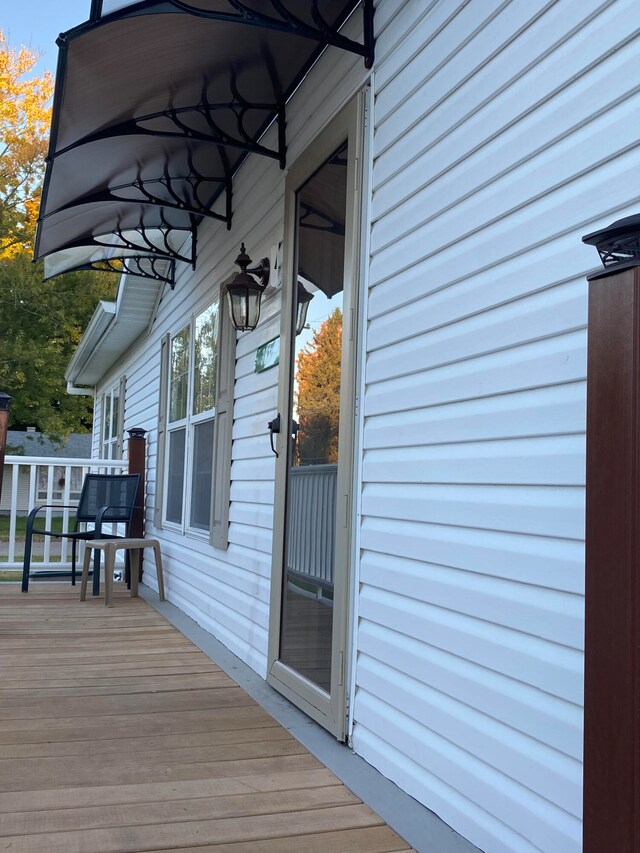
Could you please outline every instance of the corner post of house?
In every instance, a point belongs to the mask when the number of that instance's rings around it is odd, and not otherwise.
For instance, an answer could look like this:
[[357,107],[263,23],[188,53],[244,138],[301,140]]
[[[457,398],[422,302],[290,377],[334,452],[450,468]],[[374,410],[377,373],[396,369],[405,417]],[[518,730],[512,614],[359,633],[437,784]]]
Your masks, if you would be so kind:
[[621,853],[636,853],[640,848],[640,384],[640,266],[631,264],[592,276],[589,281],[587,396],[586,529],[585,674],[584,767],[584,808],[583,853],[602,853],[605,849]]
[[2,486],[4,470],[4,462],[8,424],[9,409],[12,397],[4,392],[0,392],[0,498],[2,491]]
[[[145,510],[145,485],[146,463],[146,430],[141,428],[132,428],[127,430],[128,434],[128,470],[130,474],[136,473],[140,475],[140,481],[136,498],[136,507],[133,514],[129,536],[136,538],[142,538],[144,534]],[[142,555],[139,551],[139,580],[142,580],[143,564]]]

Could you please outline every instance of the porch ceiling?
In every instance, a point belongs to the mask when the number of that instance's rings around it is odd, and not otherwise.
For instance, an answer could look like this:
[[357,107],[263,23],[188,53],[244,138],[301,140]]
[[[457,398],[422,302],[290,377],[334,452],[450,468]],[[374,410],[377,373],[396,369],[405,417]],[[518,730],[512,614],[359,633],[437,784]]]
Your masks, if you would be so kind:
[[[109,11],[122,3],[97,2],[93,4],[91,20],[59,37],[59,57],[50,145],[36,245],[36,258],[44,258],[47,278],[73,268],[98,267],[103,259],[164,257],[196,263],[196,228],[205,216],[232,224],[232,178],[249,152],[277,160],[283,169],[286,161],[285,116],[287,101],[322,50],[330,44],[361,55],[371,63],[373,0],[363,0],[365,44],[341,36],[339,29],[358,4],[358,0],[190,0],[145,0]],[[263,134],[275,121],[278,131],[272,144],[263,144]]]

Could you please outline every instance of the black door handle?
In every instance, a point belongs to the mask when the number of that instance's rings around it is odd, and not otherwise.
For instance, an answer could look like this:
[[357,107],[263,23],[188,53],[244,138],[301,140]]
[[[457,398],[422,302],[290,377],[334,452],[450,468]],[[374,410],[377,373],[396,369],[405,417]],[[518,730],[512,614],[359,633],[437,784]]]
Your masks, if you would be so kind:
[[274,434],[280,434],[280,416],[278,413],[275,418],[268,422],[268,427],[270,434],[270,444],[272,452],[278,457],[278,453],[274,445]]

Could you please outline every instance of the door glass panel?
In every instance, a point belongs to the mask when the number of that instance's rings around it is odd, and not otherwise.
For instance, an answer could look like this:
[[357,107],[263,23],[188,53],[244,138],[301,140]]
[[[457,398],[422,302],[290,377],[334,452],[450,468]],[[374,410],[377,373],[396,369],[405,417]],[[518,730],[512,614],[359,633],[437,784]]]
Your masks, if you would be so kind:
[[293,322],[295,326],[294,375],[291,391],[292,420],[288,448],[287,504],[285,526],[285,557],[280,644],[280,660],[324,690],[330,693],[335,562],[336,488],[339,458],[342,321],[346,201],[347,147],[345,143],[297,192],[297,275]]

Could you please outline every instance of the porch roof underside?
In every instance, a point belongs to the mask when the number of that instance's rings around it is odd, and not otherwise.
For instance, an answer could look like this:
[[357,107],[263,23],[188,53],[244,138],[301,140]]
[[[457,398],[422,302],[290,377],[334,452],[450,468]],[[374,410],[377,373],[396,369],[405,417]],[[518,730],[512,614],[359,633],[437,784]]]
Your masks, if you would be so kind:
[[139,276],[121,275],[116,301],[99,303],[81,339],[65,372],[66,382],[76,385],[95,386],[118,360],[149,327],[161,290],[161,282],[146,280]]
[[[195,263],[195,233],[204,216],[224,221],[230,228],[232,212],[232,178],[246,156],[251,152],[285,163],[285,104],[321,51],[330,43],[370,58],[371,47],[347,39],[337,31],[358,4],[357,0],[254,1],[240,4],[237,0],[143,0],[81,25],[61,36],[50,145],[36,245],[36,259],[45,258],[45,277],[96,264],[107,258],[165,257]],[[279,129],[269,147],[261,142],[265,132],[275,121]],[[364,2],[365,14],[372,14],[372,3]]]

